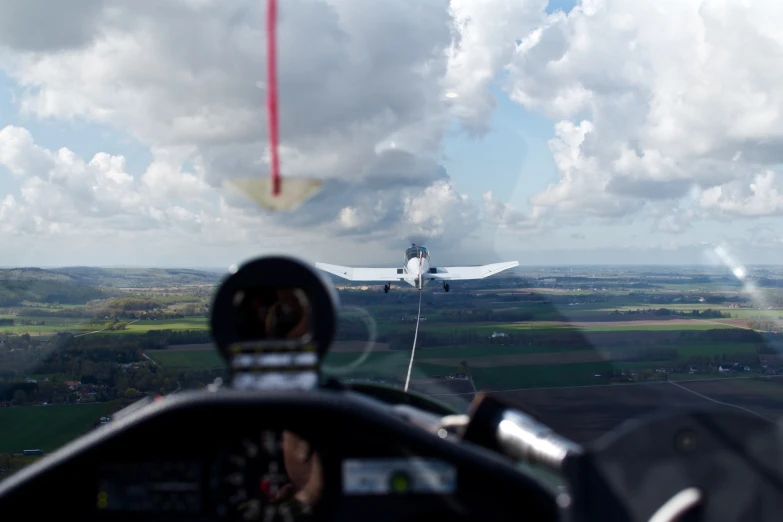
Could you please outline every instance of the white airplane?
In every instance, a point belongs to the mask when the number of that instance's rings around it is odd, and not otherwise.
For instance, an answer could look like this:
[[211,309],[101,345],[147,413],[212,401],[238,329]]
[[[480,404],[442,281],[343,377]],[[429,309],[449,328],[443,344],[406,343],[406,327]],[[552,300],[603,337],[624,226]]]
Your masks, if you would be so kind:
[[386,281],[383,292],[388,293],[391,287],[391,281],[403,281],[421,290],[429,281],[436,280],[442,281],[444,291],[449,292],[449,285],[447,281],[483,279],[489,276],[515,267],[520,264],[516,261],[504,262],[478,266],[446,267],[431,267],[429,252],[426,247],[414,244],[405,251],[404,266],[400,268],[356,268],[317,262],[316,267],[324,271],[351,281],[379,282]]

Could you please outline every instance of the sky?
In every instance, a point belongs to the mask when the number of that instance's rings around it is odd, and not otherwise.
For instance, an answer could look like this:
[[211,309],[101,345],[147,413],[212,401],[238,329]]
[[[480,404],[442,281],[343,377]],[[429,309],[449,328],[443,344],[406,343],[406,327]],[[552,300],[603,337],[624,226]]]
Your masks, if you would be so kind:
[[133,266],[228,266],[259,255],[282,253],[324,262],[376,266],[399,264],[409,241],[429,245],[435,264],[472,264],[516,259],[522,264],[717,264],[723,251],[745,264],[778,264],[783,257],[783,94],[778,56],[783,50],[783,4],[771,1],[625,0],[281,0],[278,29],[282,176],[322,180],[321,191],[293,212],[265,211],[226,184],[234,179],[269,176],[263,2],[208,0],[87,0],[78,3],[0,0],[0,266],[128,265]]

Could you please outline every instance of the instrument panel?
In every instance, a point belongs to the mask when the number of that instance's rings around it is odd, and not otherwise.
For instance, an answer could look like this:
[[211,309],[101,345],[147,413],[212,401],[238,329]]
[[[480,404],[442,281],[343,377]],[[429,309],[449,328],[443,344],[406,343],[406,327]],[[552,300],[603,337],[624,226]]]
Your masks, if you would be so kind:
[[104,463],[99,466],[96,496],[96,512],[103,518],[111,519],[120,514],[153,514],[173,516],[213,515],[216,520],[237,521],[278,521],[329,520],[328,499],[344,497],[343,503],[351,504],[349,498],[364,500],[373,498],[410,496],[438,498],[457,492],[457,468],[441,459],[416,457],[340,459],[340,466],[328,466],[319,450],[293,431],[264,429],[257,433],[249,433],[230,443],[222,446],[211,463],[189,460],[150,462],[129,461]]
[[134,460],[122,462],[115,461],[99,465],[96,498],[96,513],[112,518],[117,514],[130,513],[164,514],[170,516],[208,514],[218,520],[237,521],[284,521],[311,520],[318,514],[325,488],[326,479],[321,456],[306,439],[289,430],[262,429],[237,436],[234,440],[221,444],[210,459],[141,462]]
[[33,492],[48,491],[49,500],[36,506],[36,513],[43,517],[66,513],[73,519],[107,521],[153,520],[224,521],[313,521],[370,519],[380,521],[414,520],[422,516],[460,520],[478,511],[493,520],[513,520],[515,507],[520,502],[551,520],[556,508],[550,495],[532,478],[520,472],[506,459],[484,448],[443,439],[405,421],[386,404],[346,391],[257,393],[227,390],[183,393],[149,405],[96,430],[26,468],[0,484],[0,509],[6,511],[28,506]]
[[215,493],[215,512],[221,519],[236,520],[293,520],[311,518],[323,494],[324,484],[323,467],[317,454],[307,440],[290,431],[263,430],[258,434],[250,434],[223,450],[212,471],[211,481],[211,491]]
[[140,462],[136,461],[125,462],[115,461],[99,465],[97,475],[96,510],[110,514],[123,513],[175,513],[192,514],[200,512],[202,508],[202,473],[201,464],[197,461]]

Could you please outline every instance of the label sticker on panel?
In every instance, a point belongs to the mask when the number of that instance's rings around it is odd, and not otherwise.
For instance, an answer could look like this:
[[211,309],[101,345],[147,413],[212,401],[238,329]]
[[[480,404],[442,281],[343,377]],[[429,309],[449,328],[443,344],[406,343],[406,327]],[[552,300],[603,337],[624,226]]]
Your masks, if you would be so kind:
[[436,494],[453,493],[456,488],[456,469],[440,460],[434,459],[412,458],[414,459],[350,459],[343,462],[343,489],[345,494],[358,495],[374,495],[397,494]]

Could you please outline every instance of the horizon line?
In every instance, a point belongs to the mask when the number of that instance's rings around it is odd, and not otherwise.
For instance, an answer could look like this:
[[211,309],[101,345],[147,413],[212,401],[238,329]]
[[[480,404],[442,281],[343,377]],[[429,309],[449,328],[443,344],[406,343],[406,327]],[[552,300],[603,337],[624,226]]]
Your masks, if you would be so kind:
[[[124,264],[100,265],[72,264],[42,265],[0,265],[0,269],[6,270],[21,269],[37,269],[48,270],[82,268],[109,269],[161,269],[165,270],[176,269],[212,271],[229,271],[230,266],[214,266],[162,265]],[[700,264],[686,263],[567,263],[535,264],[521,264],[508,270],[512,271],[520,268],[557,268],[610,267],[614,268],[629,267],[637,268],[644,267],[657,267],[718,268],[724,265],[704,263]],[[760,263],[756,264],[746,263],[746,267],[765,267],[783,268],[783,264]],[[369,268],[386,267],[390,264],[365,264]]]

